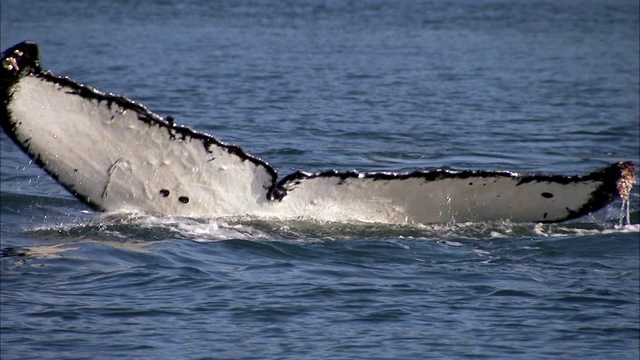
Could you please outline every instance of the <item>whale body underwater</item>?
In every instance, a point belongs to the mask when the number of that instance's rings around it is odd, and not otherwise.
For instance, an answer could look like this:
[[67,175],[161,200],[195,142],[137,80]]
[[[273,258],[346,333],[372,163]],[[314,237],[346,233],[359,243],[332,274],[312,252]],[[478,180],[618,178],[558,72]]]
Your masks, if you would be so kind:
[[328,170],[314,173],[298,171],[278,179],[277,171],[265,161],[249,154],[238,146],[225,143],[210,135],[176,124],[172,117],[163,118],[124,96],[104,92],[41,68],[38,45],[26,40],[2,52],[0,95],[2,99],[1,122],[5,132],[21,149],[74,196],[98,211],[139,212],[163,216],[212,217],[242,217],[401,224],[418,224],[509,220],[515,222],[559,222],[582,217],[603,208],[620,198],[626,203],[628,221],[628,197],[635,180],[633,162],[618,162],[586,175],[521,174],[505,171],[425,170],[402,173]]

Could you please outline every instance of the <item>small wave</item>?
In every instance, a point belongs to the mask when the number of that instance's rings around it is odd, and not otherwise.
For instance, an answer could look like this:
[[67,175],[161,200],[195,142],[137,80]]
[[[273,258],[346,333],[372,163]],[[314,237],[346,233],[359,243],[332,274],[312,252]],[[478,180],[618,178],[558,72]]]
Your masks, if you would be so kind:
[[640,232],[640,224],[631,224],[627,225],[617,225],[612,229],[608,230],[608,229],[603,230],[602,232],[603,234],[616,233],[635,233]]
[[161,217],[136,213],[104,213],[87,220],[65,224],[46,225],[38,226],[27,232],[50,239],[60,238],[82,240],[92,239],[99,240],[113,240],[128,241],[132,240],[151,241],[177,239],[186,239],[205,242],[233,239],[269,239],[269,235],[253,227],[237,223],[233,223],[218,219],[208,220],[180,217]]
[[260,239],[269,240],[270,236],[266,233],[258,229],[240,223],[236,224],[221,220],[202,220],[190,218],[172,218],[149,216],[142,216],[135,219],[131,224],[141,226],[149,229],[160,228],[165,229],[175,233],[181,237],[195,241],[204,242],[226,240],[234,239],[239,240],[258,240]]
[[590,236],[604,234],[629,233],[636,233],[640,232],[640,224],[622,225],[602,223],[572,223],[569,225],[565,225],[555,224],[551,225],[545,224],[538,224],[534,225],[533,230],[534,234],[541,237],[555,237],[578,236]]
[[155,241],[181,239],[202,242],[229,240],[294,241],[298,242],[344,240],[383,239],[436,240],[452,246],[461,246],[461,240],[467,239],[472,240],[507,238],[547,238],[640,232],[640,224],[619,226],[613,221],[591,222],[576,222],[557,224],[549,224],[513,223],[509,221],[478,223],[462,223],[419,225],[398,225],[359,223],[338,223],[307,220],[270,220],[250,218],[235,218],[201,219],[182,217],[165,217],[134,213],[103,213],[89,219],[81,218],[71,223],[39,226],[27,231],[41,238],[52,240],[58,239],[68,242],[88,240],[105,241]]

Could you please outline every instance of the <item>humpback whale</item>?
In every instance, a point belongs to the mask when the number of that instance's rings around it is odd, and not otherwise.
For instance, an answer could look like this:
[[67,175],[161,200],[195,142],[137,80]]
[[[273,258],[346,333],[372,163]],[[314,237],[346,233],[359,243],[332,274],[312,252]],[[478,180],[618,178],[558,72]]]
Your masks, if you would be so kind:
[[2,52],[0,95],[2,104],[0,112],[2,128],[15,144],[73,195],[96,210],[138,212],[167,216],[208,217],[246,217],[402,224],[416,224],[510,220],[514,222],[559,222],[578,218],[597,211],[619,198],[628,202],[629,192],[635,181],[633,162],[618,162],[586,175],[521,174],[507,171],[423,170],[402,173],[345,171],[295,172],[279,179],[276,170],[265,160],[247,153],[239,146],[225,143],[208,134],[177,124],[173,117],[164,118],[150,111],[144,106],[123,96],[102,91],[41,68],[37,43],[25,41]]

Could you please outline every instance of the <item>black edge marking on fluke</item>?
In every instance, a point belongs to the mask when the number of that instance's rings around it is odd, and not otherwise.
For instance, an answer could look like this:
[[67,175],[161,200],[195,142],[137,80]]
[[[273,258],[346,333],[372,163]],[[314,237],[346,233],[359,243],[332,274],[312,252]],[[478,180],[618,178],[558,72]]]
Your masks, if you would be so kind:
[[[0,123],[7,134],[12,134],[16,122],[11,122],[8,107],[11,97],[10,90],[21,77],[42,72],[39,62],[38,51],[38,46],[33,42],[29,41],[25,41],[3,51],[1,55],[0,68],[0,94],[2,106]],[[13,141],[17,143],[15,139],[12,136]],[[17,145],[22,148],[22,144]]]
[[193,139],[201,141],[206,151],[211,153],[210,146],[217,146],[223,149],[230,154],[240,157],[243,161],[249,161],[266,169],[272,177],[272,184],[275,184],[277,180],[277,173],[273,167],[261,158],[246,153],[240,146],[233,144],[227,144],[208,134],[197,131],[185,126],[176,124],[173,116],[164,118],[148,110],[145,106],[138,103],[123,96],[111,93],[104,93],[90,86],[79,83],[67,77],[58,76],[50,72],[40,74],[47,80],[60,85],[66,86],[74,90],[76,94],[86,99],[96,100],[100,102],[105,101],[109,104],[114,103],[126,110],[130,110],[136,112],[138,120],[142,121],[149,126],[158,126],[164,128],[169,135],[171,140],[177,140],[184,141],[188,139]]
[[0,124],[4,131],[15,144],[29,156],[32,160],[55,180],[60,183],[74,196],[82,202],[94,209],[103,210],[98,204],[94,203],[88,198],[81,195],[76,192],[72,184],[63,184],[59,179],[59,175],[48,170],[45,163],[41,158],[40,154],[30,151],[29,138],[22,143],[15,136],[14,129],[21,124],[13,120],[9,112],[8,107],[12,97],[11,89],[24,77],[29,76],[40,76],[44,74],[39,62],[39,49],[36,43],[31,41],[24,41],[9,48],[2,52],[0,62],[0,104],[2,105],[0,111]]
[[579,209],[566,209],[568,213],[566,217],[552,221],[542,221],[545,222],[560,222],[575,219],[592,213],[606,206],[618,197],[623,199],[628,198],[628,191],[635,181],[634,173],[635,165],[631,162],[620,162],[609,165],[605,168],[583,176],[578,175],[574,176],[552,175],[527,175],[522,177],[518,184],[519,185],[531,182],[545,182],[556,183],[566,185],[573,183],[586,182],[591,181],[600,182],[600,184],[590,195],[586,202]]
[[589,199],[580,209],[576,210],[576,216],[570,219],[577,218],[595,211],[602,208],[611,202],[617,197],[619,197],[628,202],[629,192],[635,181],[635,165],[631,162],[619,162],[611,165],[602,170],[594,172],[584,177],[583,180],[592,180],[601,181],[601,185],[595,190],[591,194]]
[[502,177],[519,177],[514,173],[506,171],[484,171],[464,170],[460,171],[445,169],[435,169],[433,170],[421,170],[410,172],[403,172],[399,173],[393,172],[359,172],[355,170],[340,171],[338,170],[329,170],[313,173],[298,171],[288,175],[279,181],[277,188],[285,192],[276,200],[282,200],[287,191],[291,191],[302,180],[317,178],[330,178],[335,177],[340,179],[340,183],[344,183],[347,179],[368,179],[376,181],[384,181],[414,179],[421,179],[427,182],[445,179],[467,179],[473,177],[489,178]]
[[23,77],[33,76],[64,87],[68,93],[77,95],[85,99],[106,102],[109,108],[114,103],[126,110],[135,112],[139,120],[150,126],[158,126],[166,129],[171,139],[184,141],[189,138],[200,141],[207,152],[211,153],[211,146],[220,147],[230,154],[237,156],[244,161],[250,161],[258,167],[263,167],[271,175],[271,185],[266,189],[268,198],[274,192],[277,184],[277,172],[270,164],[258,157],[248,154],[239,146],[222,142],[211,135],[193,130],[185,126],[175,124],[175,119],[171,116],[164,118],[148,110],[145,106],[123,96],[111,93],[106,93],[67,77],[57,75],[50,71],[45,71],[41,68],[39,58],[39,50],[36,43],[29,41],[25,41],[10,48],[2,53],[1,66],[0,94],[2,102],[1,123],[6,134],[38,165],[76,197],[84,203],[97,210],[105,210],[88,198],[77,193],[72,184],[66,184],[61,182],[58,175],[48,170],[39,155],[30,151],[27,144],[22,144],[15,138],[14,129],[17,124],[12,118],[8,108],[12,95],[11,90]]
[[[339,178],[341,183],[350,178],[380,180],[402,180],[414,178],[422,179],[426,182],[447,179],[465,179],[476,177],[488,179],[493,178],[495,182],[499,178],[511,178],[518,181],[517,186],[531,182],[546,182],[564,185],[589,181],[596,181],[602,183],[590,195],[589,199],[577,210],[568,208],[566,210],[568,215],[564,218],[552,220],[545,220],[548,214],[544,213],[542,223],[555,223],[575,219],[592,213],[604,207],[613,201],[616,197],[627,198],[631,187],[635,182],[634,172],[635,166],[632,162],[618,162],[598,171],[582,176],[578,175],[572,176],[541,174],[522,175],[508,171],[466,170],[461,171],[445,169],[423,170],[402,173],[388,172],[360,172],[353,170],[346,171],[330,170],[313,173],[298,171],[288,175],[281,180],[276,188],[278,192],[273,200],[281,200],[303,180],[323,177],[328,178],[335,177]],[[554,194],[548,193],[540,194],[546,198],[552,198]]]
[[111,93],[104,93],[90,86],[79,83],[69,78],[56,75],[48,71],[44,73],[40,74],[40,76],[51,82],[71,88],[76,94],[86,99],[101,101],[106,101],[110,107],[110,103],[115,103],[126,110],[130,110],[136,112],[139,120],[150,126],[158,126],[164,128],[168,133],[172,140],[179,140],[183,141],[189,138],[201,141],[206,151],[210,152],[211,146],[217,146],[222,148],[230,154],[238,156],[244,161],[250,161],[258,166],[262,166],[269,172],[272,177],[272,181],[275,185],[277,178],[277,172],[265,161],[255,156],[246,153],[242,148],[237,145],[225,143],[208,134],[197,131],[182,125],[176,125],[174,117],[164,118],[148,110],[145,106],[138,103],[123,96]]

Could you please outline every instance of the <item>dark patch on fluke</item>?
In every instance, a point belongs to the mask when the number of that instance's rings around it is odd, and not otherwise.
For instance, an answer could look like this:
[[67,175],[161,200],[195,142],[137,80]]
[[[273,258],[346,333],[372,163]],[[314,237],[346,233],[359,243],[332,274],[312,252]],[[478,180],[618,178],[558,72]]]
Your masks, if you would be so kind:
[[[212,148],[217,147],[232,155],[239,157],[243,162],[248,161],[260,168],[264,168],[271,178],[271,184],[265,188],[265,196],[270,200],[280,201],[293,191],[305,180],[317,178],[337,178],[337,183],[344,185],[359,180],[366,180],[387,182],[419,179],[425,183],[434,181],[474,179],[467,185],[480,184],[485,187],[490,180],[494,182],[506,178],[517,181],[517,186],[533,182],[565,185],[583,182],[594,182],[599,184],[582,206],[577,209],[567,209],[568,215],[564,218],[552,221],[562,221],[576,218],[593,212],[605,206],[619,196],[628,196],[628,192],[635,179],[633,177],[633,162],[619,162],[585,176],[538,175],[522,175],[505,171],[459,171],[446,169],[424,170],[404,173],[384,172],[367,172],[329,170],[315,173],[298,171],[286,176],[278,182],[276,170],[263,160],[246,153],[239,146],[227,144],[210,135],[176,124],[173,116],[161,117],[149,111],[146,107],[120,95],[105,93],[66,77],[57,75],[40,67],[38,55],[38,47],[34,42],[25,41],[6,50],[2,54],[0,73],[0,92],[2,108],[0,112],[2,127],[9,137],[41,167],[59,182],[59,176],[49,170],[39,154],[31,151],[28,139],[21,143],[17,140],[15,131],[21,124],[9,114],[8,106],[11,102],[13,88],[22,78],[33,77],[61,86],[62,90],[89,100],[103,102],[110,108],[114,104],[127,111],[135,112],[138,120],[151,127],[165,128],[170,139],[177,141],[199,141],[208,153],[212,153]],[[80,200],[99,210],[105,210],[85,196],[76,192],[73,184],[61,183],[63,186]],[[171,194],[167,188],[159,190],[160,196],[167,197]],[[185,204],[189,202],[189,196],[180,196],[177,200]],[[540,194],[544,198],[553,198],[553,194],[545,191]],[[548,218],[546,212],[542,218]],[[213,156],[208,161],[216,160]]]

